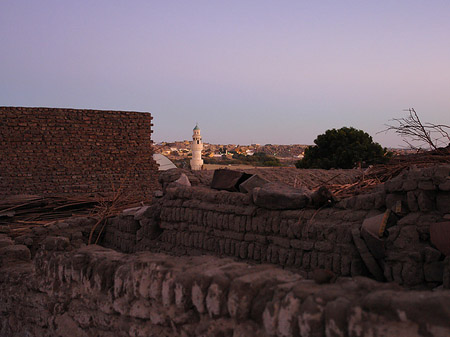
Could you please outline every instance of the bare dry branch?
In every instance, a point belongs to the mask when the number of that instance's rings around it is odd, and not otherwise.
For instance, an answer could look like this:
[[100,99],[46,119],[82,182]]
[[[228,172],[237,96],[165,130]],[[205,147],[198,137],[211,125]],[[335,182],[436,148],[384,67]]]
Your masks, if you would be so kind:
[[[450,126],[443,124],[435,124],[427,122],[423,123],[420,119],[416,111],[412,108],[406,110],[410,114],[404,118],[395,118],[390,121],[397,123],[397,125],[386,124],[386,129],[381,132],[393,131],[404,139],[404,141],[411,149],[421,149],[425,146],[438,152],[440,147],[450,144]],[[419,146],[413,146],[412,142],[418,142]]]

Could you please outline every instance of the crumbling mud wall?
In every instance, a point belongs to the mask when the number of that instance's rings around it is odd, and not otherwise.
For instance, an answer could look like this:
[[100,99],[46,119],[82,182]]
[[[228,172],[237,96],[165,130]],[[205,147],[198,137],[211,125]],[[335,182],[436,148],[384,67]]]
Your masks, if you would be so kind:
[[[450,179],[450,165],[432,168],[408,171],[370,193],[343,200],[333,207],[319,209],[281,210],[271,210],[256,206],[248,194],[213,190],[201,187],[172,186],[158,204],[151,207],[130,210],[119,217],[111,220],[105,228],[104,245],[125,252],[134,252],[140,250],[156,250],[183,255],[208,254],[231,257],[257,263],[272,263],[295,271],[305,277],[311,277],[314,269],[326,269],[340,276],[369,276],[381,281],[395,282],[408,287],[419,287],[435,288],[444,283],[445,256],[431,239],[430,230],[436,224],[450,224],[450,194],[448,186]],[[396,210],[395,222],[389,225],[383,237],[370,239],[364,232],[365,221],[384,214],[387,209]]]
[[192,336],[201,337],[224,336],[228,337],[277,336],[447,336],[450,330],[450,314],[448,310],[450,291],[406,291],[393,284],[384,284],[362,277],[338,279],[334,284],[317,284],[296,274],[265,264],[251,266],[242,262],[205,256],[199,257],[176,257],[148,252],[125,254],[95,245],[74,249],[67,238],[59,237],[47,238],[32,260],[26,246],[13,244],[3,236],[0,241],[4,246],[0,251],[0,336]]
[[343,276],[362,275],[362,262],[352,242],[351,229],[357,227],[367,212],[352,212],[329,209],[318,212],[314,210],[268,210],[251,204],[249,196],[245,194],[201,189],[178,188],[167,192],[167,199],[162,202],[160,227],[164,230],[159,238],[168,250],[178,247],[186,247],[187,250],[198,249],[222,255],[233,256],[258,262],[266,262],[294,268],[308,273],[316,268],[325,268]]
[[157,183],[157,166],[152,157],[151,125],[152,118],[149,113],[47,108],[0,107],[0,195],[27,194],[84,193],[110,192],[114,189],[132,187],[135,193],[150,196]]
[[[114,249],[85,244],[96,219],[74,218],[35,228],[19,237],[13,230],[0,236],[0,336],[7,336],[205,336],[249,337],[254,336],[450,336],[450,258],[445,241],[449,215],[446,203],[450,166],[423,170],[410,170],[372,193],[344,200],[331,208],[294,210],[271,210],[254,205],[247,194],[173,185],[167,187],[165,195],[152,205],[126,210],[119,216],[109,219],[105,225],[101,243]],[[384,214],[391,208],[397,217],[388,227],[384,237],[367,239],[367,222]],[[434,190],[427,194],[430,198],[417,197],[418,209],[409,204],[408,191],[420,196],[425,185],[424,181],[433,182]],[[375,281],[377,267],[381,272],[382,282]],[[419,205],[427,199],[431,209]],[[404,185],[413,184],[414,189],[406,191]]]

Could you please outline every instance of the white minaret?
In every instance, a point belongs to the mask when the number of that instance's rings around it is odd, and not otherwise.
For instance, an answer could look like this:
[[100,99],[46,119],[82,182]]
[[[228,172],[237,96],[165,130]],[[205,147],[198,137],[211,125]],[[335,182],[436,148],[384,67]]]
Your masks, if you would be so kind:
[[202,138],[200,133],[200,129],[197,124],[193,130],[193,139],[191,148],[192,152],[192,158],[190,162],[191,169],[194,170],[201,170],[201,169],[203,165],[203,161],[201,157],[201,153],[203,148]]

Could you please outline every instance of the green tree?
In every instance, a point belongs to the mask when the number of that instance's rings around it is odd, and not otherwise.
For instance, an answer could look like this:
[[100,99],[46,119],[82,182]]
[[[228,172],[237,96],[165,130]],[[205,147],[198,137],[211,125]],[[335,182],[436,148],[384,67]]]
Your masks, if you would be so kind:
[[346,169],[355,167],[359,163],[364,163],[368,165],[373,164],[386,162],[391,154],[384,149],[379,144],[374,142],[371,136],[365,132],[351,127],[342,127],[344,128],[327,130],[324,134],[318,136],[314,141],[315,145],[306,148],[303,159],[296,163],[296,168],[321,168],[325,169],[336,168],[342,168]]

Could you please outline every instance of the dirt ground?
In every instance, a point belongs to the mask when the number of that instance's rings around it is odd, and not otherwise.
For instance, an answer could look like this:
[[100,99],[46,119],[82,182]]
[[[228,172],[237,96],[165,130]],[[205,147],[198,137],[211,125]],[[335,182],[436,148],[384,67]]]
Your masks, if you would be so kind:
[[[246,167],[233,166],[229,166],[226,168],[253,174],[257,174],[263,178],[273,182],[281,182],[294,187],[305,187],[311,189],[318,187],[326,183],[331,184],[346,184],[354,182],[362,174],[361,170],[354,169],[346,170],[341,169],[337,170],[307,169],[299,169],[291,167],[265,167],[255,168],[250,166]],[[215,170],[204,170],[202,171],[191,171],[191,174],[198,178],[202,185],[210,186],[211,181]]]

